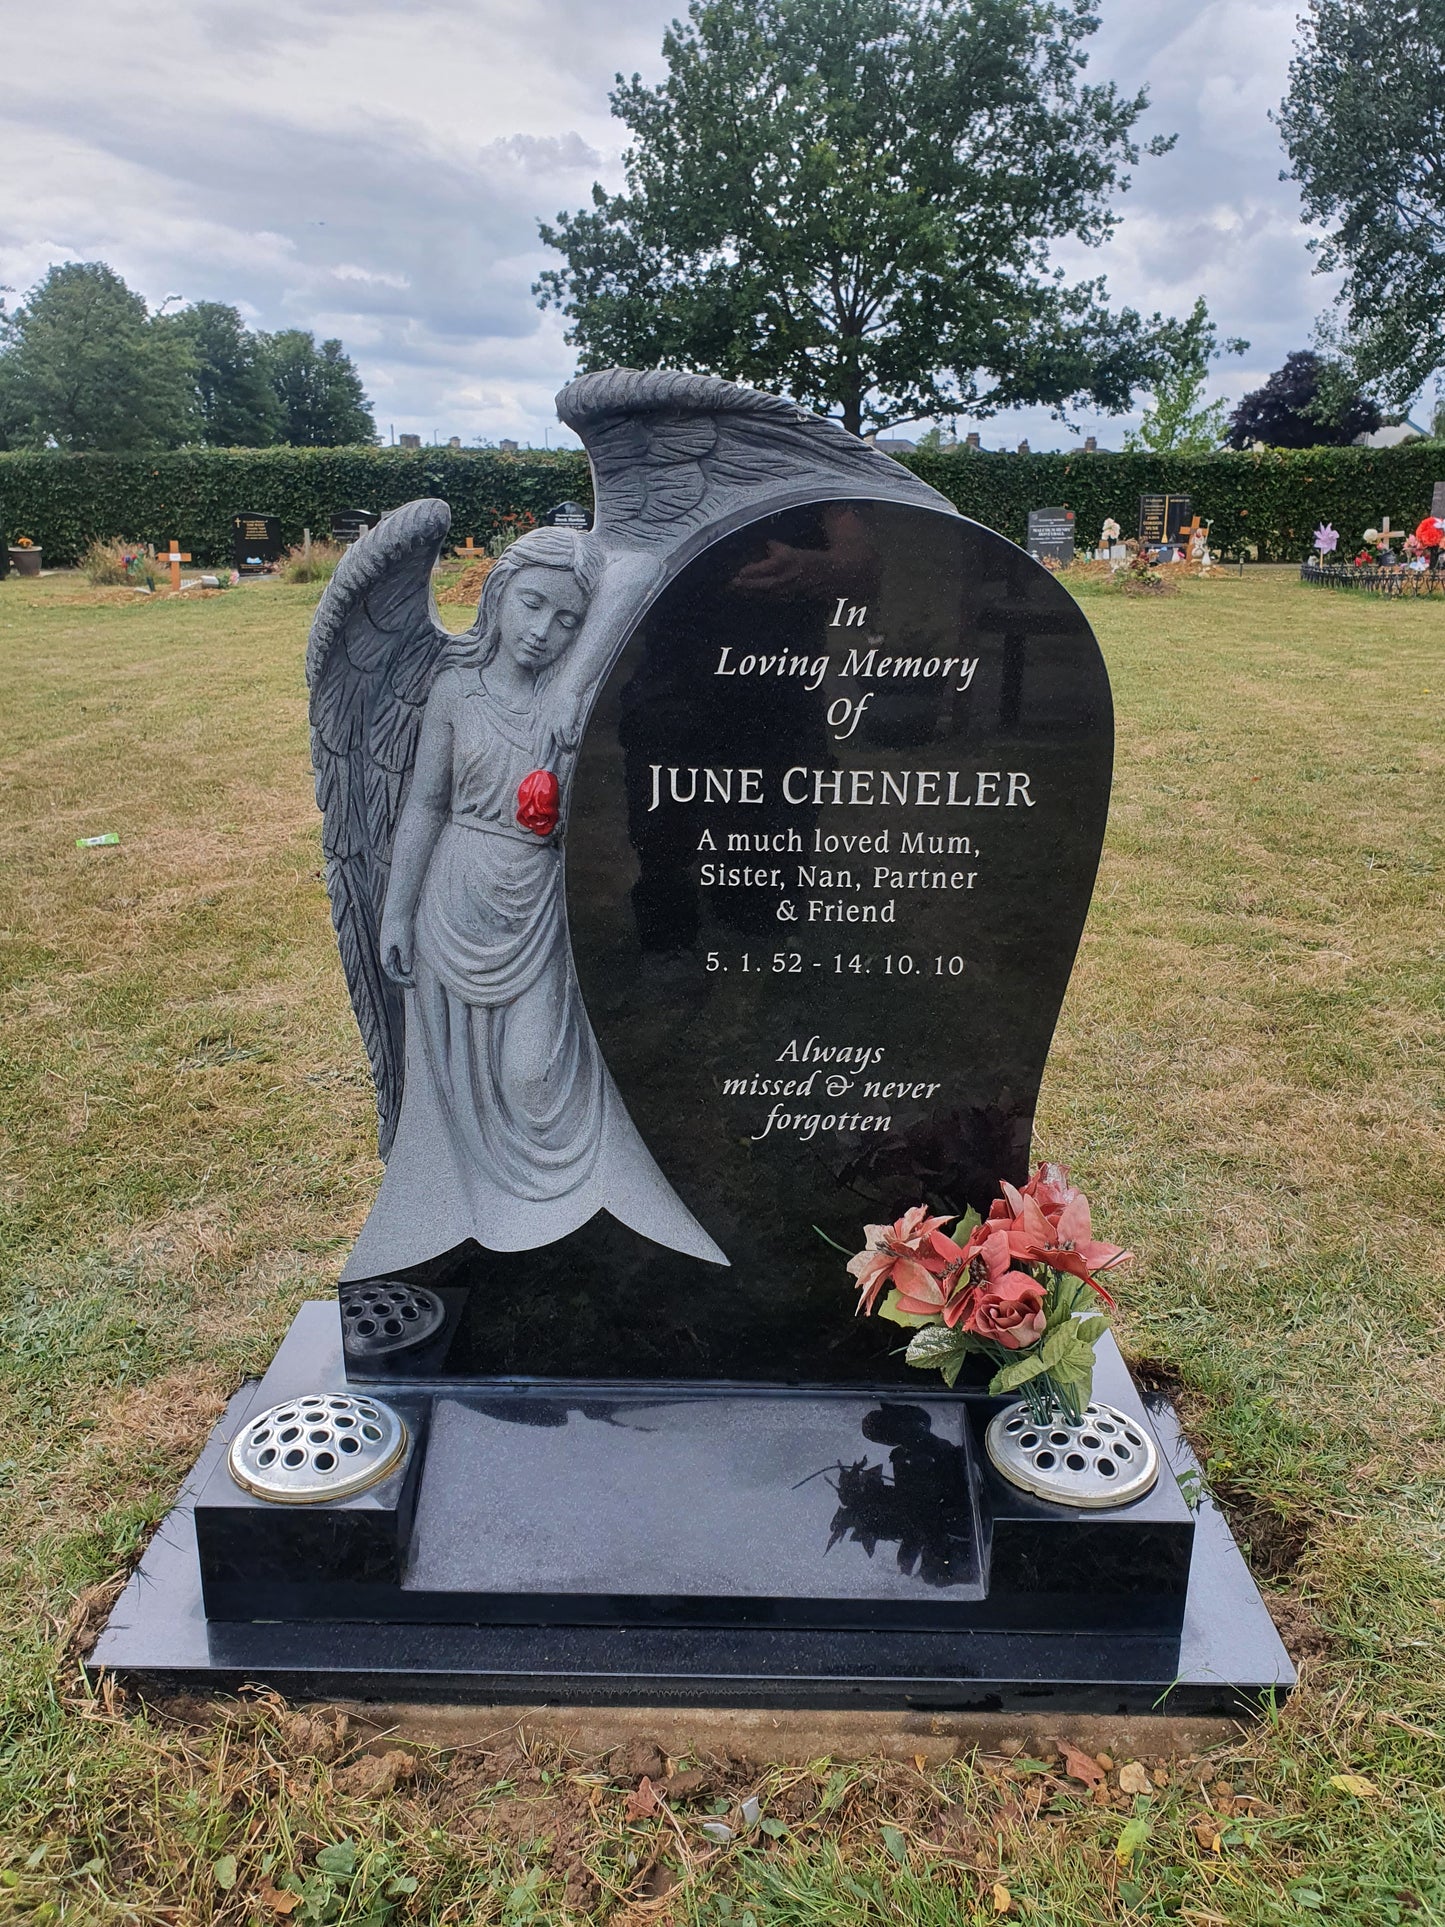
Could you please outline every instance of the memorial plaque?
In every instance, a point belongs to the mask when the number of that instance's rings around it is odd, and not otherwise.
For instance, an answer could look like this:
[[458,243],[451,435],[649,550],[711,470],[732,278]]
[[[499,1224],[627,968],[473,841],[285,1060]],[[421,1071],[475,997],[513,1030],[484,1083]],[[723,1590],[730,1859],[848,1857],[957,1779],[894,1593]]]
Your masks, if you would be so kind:
[[272,516],[242,513],[232,517],[232,567],[243,573],[265,570],[279,561],[284,551],[280,520]]
[[1162,494],[1145,494],[1140,496],[1139,519],[1139,541],[1146,547],[1170,546],[1178,542],[1182,529],[1192,516],[1191,497]]
[[355,542],[365,531],[376,526],[381,518],[378,514],[369,510],[353,508],[339,511],[333,514],[331,521],[331,538],[333,542],[348,546]]
[[570,499],[554,506],[543,516],[543,521],[548,526],[587,530],[592,527],[592,516],[586,506]]
[[1050,560],[1063,564],[1071,563],[1074,559],[1075,512],[1061,507],[1031,510],[1028,515],[1027,552],[1037,560]]
[[1432,495],[1431,516],[1445,522],[1445,481],[1439,481],[1434,484]]

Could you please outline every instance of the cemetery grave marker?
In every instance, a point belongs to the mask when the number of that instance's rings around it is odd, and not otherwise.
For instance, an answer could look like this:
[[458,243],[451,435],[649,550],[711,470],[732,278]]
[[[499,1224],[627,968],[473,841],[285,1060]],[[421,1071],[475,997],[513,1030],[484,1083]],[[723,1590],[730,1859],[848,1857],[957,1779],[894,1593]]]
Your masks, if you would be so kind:
[[181,584],[180,567],[183,562],[189,562],[192,558],[190,552],[182,552],[174,537],[167,551],[157,551],[157,561],[169,565],[172,591],[179,591]]
[[338,511],[331,517],[331,538],[333,542],[343,546],[349,546],[368,530],[375,527],[380,519],[378,513],[363,509],[352,508]]
[[568,499],[548,510],[542,519],[547,526],[586,530],[592,527],[592,517],[586,506]]
[[[1293,1681],[1279,1640],[1217,1513],[1196,1519],[1173,1474],[1185,1449],[1167,1407],[1148,1412],[1111,1341],[1100,1339],[1095,1398],[1057,1451],[966,1365],[955,1384],[918,1379],[889,1324],[857,1316],[846,1254],[927,1215],[952,1226],[1028,1176],[1035,1098],[1089,904],[1106,821],[1114,740],[1108,674],[1082,608],[1045,569],[873,448],[780,399],[700,376],[613,370],[576,379],[558,400],[596,475],[596,525],[534,529],[490,570],[473,629],[454,637],[433,618],[429,578],[451,530],[444,502],[413,501],[355,542],[320,601],[308,655],[313,753],[334,925],[374,1079],[384,1176],[332,1302],[303,1306],[264,1381],[239,1393],[196,1469],[183,1520],[160,1532],[88,1663],[130,1678],[329,1694],[752,1704],[992,1705],[1234,1711]],[[1054,1502],[1075,1456],[1091,1491]]]
[[243,573],[268,569],[280,560],[284,550],[280,521],[276,517],[257,514],[238,514],[232,518],[232,566]]
[[1438,520],[1445,521],[1445,481],[1437,481],[1434,485],[1432,493],[1431,515]]
[[1029,510],[1026,546],[1028,553],[1037,560],[1051,560],[1064,565],[1074,561],[1075,512],[1061,507]]
[[1149,548],[1172,546],[1177,543],[1182,525],[1193,510],[1190,497],[1165,494],[1142,494],[1140,498],[1138,532],[1139,543]]

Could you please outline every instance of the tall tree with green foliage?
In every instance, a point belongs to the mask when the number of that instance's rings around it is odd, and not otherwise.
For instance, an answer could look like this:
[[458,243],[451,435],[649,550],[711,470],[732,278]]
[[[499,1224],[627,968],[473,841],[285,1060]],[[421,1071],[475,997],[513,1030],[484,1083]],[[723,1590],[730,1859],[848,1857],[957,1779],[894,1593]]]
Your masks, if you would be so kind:
[[1176,331],[1163,366],[1152,382],[1151,407],[1144,412],[1139,429],[1125,435],[1125,451],[1194,456],[1216,452],[1227,434],[1229,405],[1225,399],[1206,404],[1204,397],[1211,362],[1227,354],[1244,354],[1250,343],[1236,336],[1221,343],[1203,296]]
[[166,322],[186,341],[193,359],[202,426],[202,438],[208,445],[226,447],[261,447],[275,443],[282,424],[282,408],[272,380],[269,350],[265,338],[247,329],[237,308],[220,302],[204,301],[191,304]]
[[118,451],[174,447],[194,438],[199,424],[192,355],[186,339],[164,320],[149,313],[145,301],[103,262],[54,265],[18,306],[0,338],[0,423],[9,446]]
[[1445,0],[1406,0],[1384,12],[1370,0],[1308,0],[1289,74],[1289,90],[1277,118],[1308,220],[1326,230],[1313,244],[1320,271],[1345,274],[1341,295],[1345,332],[1357,375],[1386,403],[1404,407],[1445,358]]
[[374,419],[359,375],[338,339],[328,339],[318,346],[312,332],[289,329],[269,337],[268,347],[272,382],[282,413],[280,440],[296,446],[342,446],[374,443],[377,438]]
[[1140,154],[1133,135],[1148,97],[1081,81],[1086,44],[1099,23],[1087,0],[693,0],[686,23],[674,23],[663,40],[668,76],[655,87],[618,75],[611,108],[631,133],[622,194],[594,186],[591,206],[542,225],[542,238],[566,258],[537,282],[540,304],[564,311],[584,369],[622,363],[699,369],[782,392],[859,430],[925,417],[984,416],[1015,404],[1084,401],[1117,413],[1155,368],[1156,329],[1134,312],[1110,313],[1101,278],[1071,284],[1049,265],[1049,244],[1064,237],[1099,244],[1115,227],[1114,203]]

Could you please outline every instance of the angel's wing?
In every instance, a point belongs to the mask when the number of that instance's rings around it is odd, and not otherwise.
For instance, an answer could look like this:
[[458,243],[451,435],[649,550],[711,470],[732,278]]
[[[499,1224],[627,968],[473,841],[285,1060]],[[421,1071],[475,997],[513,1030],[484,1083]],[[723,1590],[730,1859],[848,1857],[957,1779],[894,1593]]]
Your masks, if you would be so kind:
[[350,547],[323,595],[312,625],[307,656],[312,751],[328,888],[344,972],[376,1086],[380,1155],[388,1155],[400,1110],[404,1066],[404,1007],[402,991],[382,973],[379,939],[392,847],[424,710],[440,653],[455,640],[439,621],[431,591],[431,573],[450,529],[450,510],[444,501],[423,499],[396,510]]
[[779,397],[713,378],[675,372],[614,369],[578,377],[557,395],[557,413],[583,440],[594,468],[597,499],[596,535],[611,547],[671,551],[675,567],[693,536],[703,538],[770,510],[819,497],[820,489],[836,488],[838,495],[909,502],[956,514],[953,504],[884,454],[842,428]]

